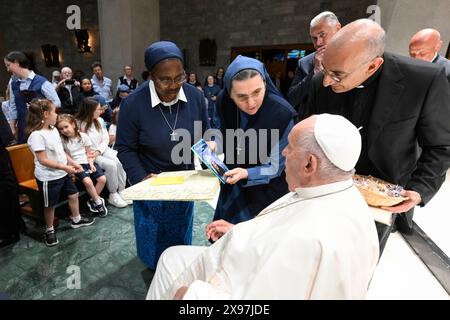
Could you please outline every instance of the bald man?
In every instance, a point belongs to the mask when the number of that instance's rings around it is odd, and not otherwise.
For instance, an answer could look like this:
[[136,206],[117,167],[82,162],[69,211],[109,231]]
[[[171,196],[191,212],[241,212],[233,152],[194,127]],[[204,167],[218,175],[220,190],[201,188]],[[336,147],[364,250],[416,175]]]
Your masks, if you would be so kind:
[[[413,229],[412,218],[414,206],[425,206],[441,187],[450,164],[450,87],[443,68],[433,64],[385,52],[385,32],[374,20],[362,19],[349,24],[340,30],[329,43],[323,57],[323,72],[314,78],[311,85],[310,98],[307,108],[309,114],[333,113],[342,115],[348,119],[357,127],[361,127],[362,145],[361,155],[355,167],[356,173],[374,176],[400,185],[405,188],[404,196],[410,198],[396,206],[385,209],[397,214],[395,223],[399,231],[412,234]],[[377,225],[380,241],[380,252],[382,251],[393,226]]]
[[303,106],[306,104],[311,81],[314,75],[320,72],[322,68],[321,61],[328,42],[340,29],[341,25],[337,17],[333,12],[326,11],[319,14],[311,20],[310,27],[310,36],[316,51],[299,60],[295,75],[287,94],[287,99],[296,110],[301,114],[303,110]]
[[423,29],[418,32],[411,38],[409,46],[409,53],[411,58],[422,60],[430,62],[441,65],[445,68],[448,81],[450,82],[450,61],[439,54],[440,49],[441,51],[442,43],[440,34],[437,30],[433,29]]
[[358,130],[347,120],[339,116],[326,114],[311,117],[297,124],[289,134],[289,143],[282,153],[286,158],[286,180],[291,192],[274,202],[253,219],[239,223],[225,230],[214,227],[215,231],[224,235],[210,247],[182,246],[172,247],[165,251],[158,263],[157,269],[148,292],[147,299],[213,299],[217,300],[282,299],[364,299],[379,256],[378,240],[375,226],[367,205],[353,184],[351,177],[361,149],[361,139]]

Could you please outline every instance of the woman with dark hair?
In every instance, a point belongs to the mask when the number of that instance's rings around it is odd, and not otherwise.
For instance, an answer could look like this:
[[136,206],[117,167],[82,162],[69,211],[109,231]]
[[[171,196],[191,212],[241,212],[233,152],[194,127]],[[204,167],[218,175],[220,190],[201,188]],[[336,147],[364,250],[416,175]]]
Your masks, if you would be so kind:
[[215,84],[218,85],[222,90],[224,86],[223,78],[225,73],[225,71],[223,67],[219,67],[217,70],[215,77],[214,76]]
[[79,110],[84,98],[88,97],[92,97],[96,95],[99,95],[99,93],[95,92],[90,78],[86,77],[82,77],[80,81],[80,91],[76,98],[75,99],[75,105],[77,106],[77,110]]
[[201,86],[201,83],[197,80],[197,76],[195,72],[193,71],[191,71],[188,75],[187,83],[195,87],[200,86]]
[[10,110],[17,111],[18,143],[21,144],[26,142],[25,135],[25,117],[28,107],[27,105],[35,98],[46,98],[53,102],[57,109],[62,105],[53,85],[44,77],[36,74],[30,68],[30,62],[24,53],[18,51],[14,51],[9,53],[5,56],[4,61],[7,71],[12,73],[16,78],[11,81],[10,104]]

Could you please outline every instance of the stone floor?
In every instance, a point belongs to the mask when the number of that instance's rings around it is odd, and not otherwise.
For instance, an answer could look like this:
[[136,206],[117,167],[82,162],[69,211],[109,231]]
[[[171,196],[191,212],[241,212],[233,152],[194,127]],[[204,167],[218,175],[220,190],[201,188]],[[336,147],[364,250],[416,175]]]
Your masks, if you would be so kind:
[[[133,211],[131,206],[124,209],[119,209],[109,206],[108,216],[104,218],[97,218],[93,226],[77,229],[70,229],[69,220],[62,220],[57,230],[57,234],[59,242],[57,246],[49,248],[41,241],[42,227],[27,219],[28,235],[22,235],[19,243],[0,249],[0,296],[4,298],[17,299],[102,299],[126,300],[130,299],[137,300],[144,299],[151,281],[153,274],[139,259],[136,254]],[[213,211],[212,207],[204,202],[196,202],[195,209],[193,244],[198,245],[209,245],[204,232],[206,224],[212,219]],[[72,288],[77,271],[79,269],[81,289]]]

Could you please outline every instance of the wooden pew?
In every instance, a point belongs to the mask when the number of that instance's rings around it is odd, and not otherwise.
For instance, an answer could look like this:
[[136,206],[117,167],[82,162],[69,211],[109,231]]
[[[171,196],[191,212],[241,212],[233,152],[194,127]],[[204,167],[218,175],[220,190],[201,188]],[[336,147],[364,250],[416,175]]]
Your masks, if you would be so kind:
[[[45,222],[43,211],[44,206],[42,196],[39,192],[38,186],[34,174],[34,157],[27,144],[22,144],[11,146],[6,148],[8,152],[19,186],[19,193],[25,193],[29,198],[29,206],[28,203],[21,205],[21,212],[26,215],[38,220]],[[54,223],[55,228],[58,224],[58,220],[55,214]]]

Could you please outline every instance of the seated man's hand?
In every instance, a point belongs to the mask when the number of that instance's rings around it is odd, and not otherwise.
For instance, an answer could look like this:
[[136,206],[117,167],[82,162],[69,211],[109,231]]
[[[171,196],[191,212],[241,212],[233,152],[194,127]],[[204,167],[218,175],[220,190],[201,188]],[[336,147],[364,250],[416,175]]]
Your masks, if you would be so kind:
[[213,240],[211,241],[216,241],[221,238],[224,234],[231,230],[234,226],[234,224],[232,224],[224,220],[216,220],[218,221],[214,221],[206,226],[206,232],[207,238]]
[[402,196],[407,197],[408,197],[408,200],[406,200],[397,205],[390,207],[382,207],[382,209],[393,213],[404,213],[408,211],[417,205],[419,205],[422,201],[420,194],[418,192],[409,190],[403,190],[401,194]]
[[235,184],[240,180],[249,178],[248,177],[248,172],[246,169],[240,168],[236,168],[225,172],[224,176],[227,177],[226,183],[231,184],[231,185]]

